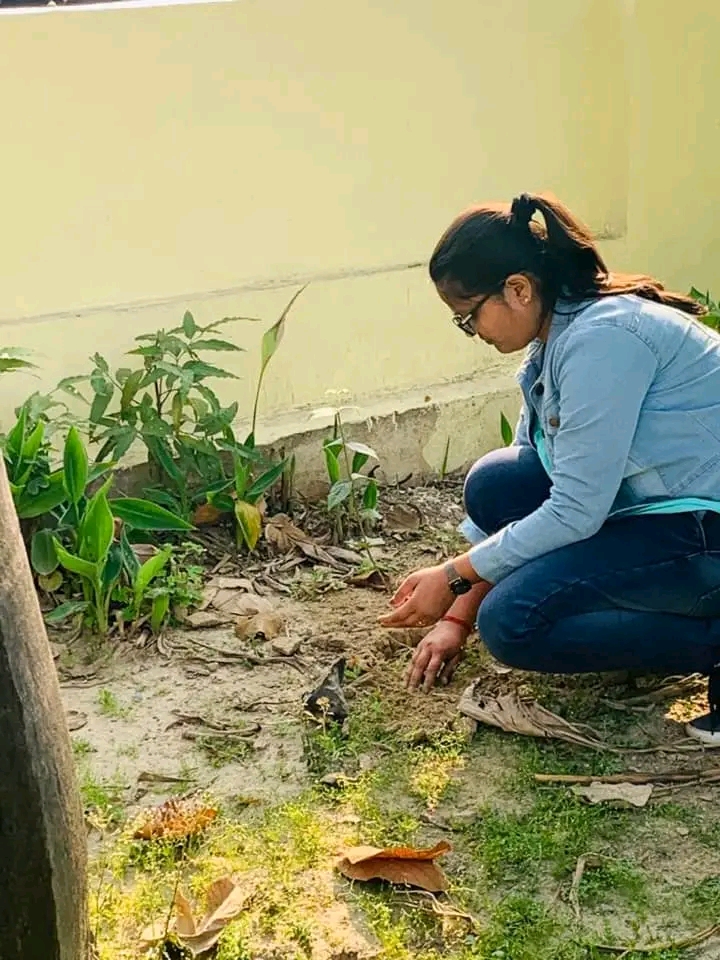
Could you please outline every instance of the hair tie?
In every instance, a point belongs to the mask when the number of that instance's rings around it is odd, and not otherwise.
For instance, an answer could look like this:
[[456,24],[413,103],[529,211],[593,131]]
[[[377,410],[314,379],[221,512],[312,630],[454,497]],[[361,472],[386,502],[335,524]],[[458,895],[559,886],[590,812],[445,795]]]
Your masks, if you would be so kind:
[[532,218],[538,207],[536,200],[529,195],[525,193],[515,198],[512,202],[510,213],[510,220],[511,224],[527,229]]

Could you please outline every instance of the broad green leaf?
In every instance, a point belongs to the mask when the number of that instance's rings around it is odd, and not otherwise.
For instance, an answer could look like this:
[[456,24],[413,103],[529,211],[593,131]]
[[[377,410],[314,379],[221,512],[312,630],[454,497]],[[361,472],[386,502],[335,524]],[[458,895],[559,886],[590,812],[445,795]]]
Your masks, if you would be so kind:
[[287,461],[283,461],[275,465],[264,473],[256,480],[255,480],[246,493],[245,498],[249,503],[254,503],[269,489],[280,479],[285,469]]
[[123,413],[130,407],[146,375],[144,370],[140,369],[130,373],[123,385],[121,395],[120,408]]
[[113,543],[110,548],[106,562],[103,567],[101,578],[102,585],[106,592],[111,590],[120,576],[123,566],[123,556],[121,546],[117,543]]
[[146,444],[148,449],[154,460],[158,463],[168,476],[172,478],[179,486],[184,487],[186,482],[186,478],[175,462],[169,446],[163,439],[157,438],[146,438]]
[[231,496],[223,492],[210,495],[208,502],[220,512],[233,512],[236,501]]
[[86,611],[89,605],[87,601],[70,600],[72,601],[66,601],[44,615],[44,619],[45,623],[52,625],[63,621]]
[[364,456],[369,459],[371,458],[377,460],[378,456],[372,448],[365,444],[355,441],[348,441],[346,444],[347,449],[353,452]]
[[362,453],[355,453],[353,457],[352,463],[351,470],[353,474],[357,474],[368,461],[369,457]]
[[192,343],[192,350],[195,352],[202,350],[230,352],[244,352],[242,348],[229,341],[218,339],[211,339],[205,339],[197,340]]
[[198,331],[198,329],[191,311],[186,311],[183,318],[183,332],[188,339],[192,339]]
[[158,488],[145,488],[143,491],[146,500],[165,507],[173,513],[178,514],[182,514],[182,505],[179,499],[171,494],[166,490]]
[[17,358],[7,357],[0,357],[0,373],[5,372],[10,372],[25,369],[32,369],[36,368],[36,365],[28,361]]
[[21,491],[15,503],[17,515],[21,519],[30,519],[38,517],[50,512],[66,500],[67,496],[65,489],[63,472],[62,470],[50,475],[47,487],[37,494],[32,495],[25,491]]
[[287,317],[292,307],[297,299],[307,286],[307,284],[298,290],[292,297],[286,306],[278,320],[272,327],[267,330],[263,336],[261,344],[261,366],[263,370],[267,365],[277,349],[281,341],[284,334],[284,328]]
[[117,466],[117,461],[108,461],[100,463],[96,463],[89,468],[87,484],[91,484],[107,474]]
[[331,485],[337,483],[340,479],[341,474],[339,461],[334,449],[330,443],[326,443],[323,448],[325,459],[327,472]]
[[99,424],[104,416],[112,398],[112,393],[96,393],[90,408],[89,417],[90,422],[94,424]]
[[154,599],[152,605],[150,623],[151,629],[153,633],[158,633],[162,626],[167,616],[170,606],[170,597],[168,593],[160,593]]
[[352,482],[347,480],[335,482],[329,493],[327,506],[330,512],[337,508],[348,499],[352,490]]
[[373,478],[369,479],[363,495],[363,507],[367,510],[375,510],[378,500],[378,489],[376,481]]
[[35,532],[31,541],[31,564],[36,573],[47,576],[54,572],[58,566],[58,558],[55,549],[53,532],[48,529],[42,529]]
[[140,568],[140,563],[136,553],[129,542],[124,526],[120,538],[120,547],[122,554],[123,565],[128,575],[131,584],[134,584],[138,572]]
[[16,423],[6,437],[5,446],[6,450],[11,456],[16,457],[20,455],[25,442],[25,436],[27,427],[28,413],[27,407],[23,405],[19,413]]
[[87,485],[88,477],[88,456],[84,445],[76,428],[72,426],[69,431],[64,448],[64,470],[65,488],[72,503],[77,504],[83,495]]
[[45,422],[39,421],[24,441],[21,453],[22,459],[28,461],[35,458],[42,445],[45,432]]
[[110,373],[109,372],[109,366],[106,360],[99,353],[95,353],[91,358],[93,362],[100,371],[106,374]]
[[231,379],[238,379],[237,375],[200,360],[188,360],[183,366],[183,371],[191,374],[194,380],[199,380],[209,377]]
[[107,497],[108,482],[89,500],[79,531],[79,538],[78,551],[81,557],[103,566],[107,560],[109,550],[114,538],[114,521]]
[[148,500],[132,498],[110,499],[109,504],[113,514],[133,528],[140,530],[189,530],[193,529],[192,525],[179,516]]
[[55,539],[55,547],[59,562],[65,569],[82,577],[91,583],[96,583],[99,578],[100,569],[98,565],[74,555],[64,549],[57,539]]
[[176,432],[180,430],[183,422],[183,413],[184,405],[182,396],[180,393],[176,393],[173,398],[171,409],[172,418],[173,422],[173,426]]
[[252,551],[256,546],[260,536],[262,528],[262,517],[257,507],[242,500],[238,500],[235,504],[234,510],[238,526],[239,539],[247,546],[248,550]]
[[172,552],[172,548],[166,548],[145,561],[140,568],[136,576],[134,585],[135,595],[138,602],[142,599],[149,585],[155,577],[159,575],[167,564]]
[[62,571],[58,568],[54,572],[48,575],[38,575],[38,585],[40,589],[48,593],[54,593],[62,586],[65,581]]
[[502,440],[505,446],[510,446],[513,441],[513,430],[504,413],[501,413],[500,424]]
[[234,457],[234,483],[235,489],[238,499],[243,500],[247,487],[250,474],[250,468],[249,464],[239,457]]

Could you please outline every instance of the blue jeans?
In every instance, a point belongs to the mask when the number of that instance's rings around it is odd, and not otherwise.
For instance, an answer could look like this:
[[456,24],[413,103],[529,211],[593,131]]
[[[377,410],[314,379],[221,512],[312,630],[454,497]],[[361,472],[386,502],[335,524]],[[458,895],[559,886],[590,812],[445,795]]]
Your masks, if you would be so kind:
[[[478,614],[478,631],[495,658],[518,669],[554,673],[578,673],[627,670],[657,674],[709,673],[720,662],[720,515],[711,512],[630,517],[607,521],[595,536],[539,557],[501,580],[484,599]],[[469,518],[488,535],[532,513],[550,494],[550,482],[535,451],[529,447],[510,447],[487,454],[469,471],[465,486],[465,504]]]

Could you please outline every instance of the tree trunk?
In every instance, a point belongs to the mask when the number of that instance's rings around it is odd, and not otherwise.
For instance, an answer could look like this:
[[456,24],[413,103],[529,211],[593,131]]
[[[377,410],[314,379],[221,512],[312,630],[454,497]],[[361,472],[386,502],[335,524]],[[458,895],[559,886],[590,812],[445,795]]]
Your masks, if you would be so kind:
[[59,686],[2,460],[0,455],[0,956],[4,960],[85,960],[87,953],[86,837],[65,715],[61,702]]

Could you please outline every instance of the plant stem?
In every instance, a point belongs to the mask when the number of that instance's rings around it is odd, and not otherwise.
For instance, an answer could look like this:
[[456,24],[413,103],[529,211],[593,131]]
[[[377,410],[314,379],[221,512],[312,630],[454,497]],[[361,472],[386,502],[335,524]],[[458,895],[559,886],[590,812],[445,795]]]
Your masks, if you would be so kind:
[[368,538],[361,512],[357,506],[355,481],[352,475],[352,466],[348,451],[343,422],[339,412],[336,413],[336,425],[341,441],[347,476],[350,483],[350,494],[351,510],[353,517],[357,522],[360,530],[363,542],[363,549],[366,554],[372,569],[376,569],[377,565],[370,549],[368,542]]

